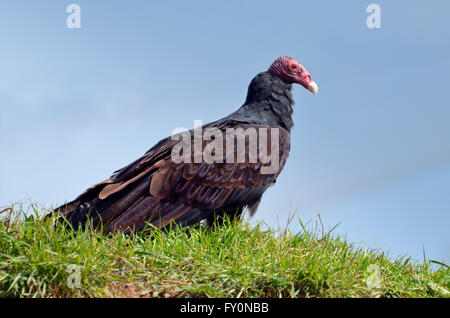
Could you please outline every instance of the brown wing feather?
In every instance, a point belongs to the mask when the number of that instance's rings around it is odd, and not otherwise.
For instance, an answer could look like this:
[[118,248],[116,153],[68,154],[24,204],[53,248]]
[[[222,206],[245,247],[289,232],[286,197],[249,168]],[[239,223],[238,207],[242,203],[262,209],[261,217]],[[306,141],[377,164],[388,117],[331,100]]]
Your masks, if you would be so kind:
[[[109,179],[98,185],[91,187],[83,195],[89,195],[94,197],[87,203],[83,201],[81,196],[72,202],[72,209],[75,201],[79,205],[77,209],[68,211],[75,216],[80,209],[81,203],[87,204],[89,212],[95,211],[96,219],[98,224],[103,224],[105,232],[120,230],[141,229],[148,221],[160,228],[167,226],[172,221],[185,225],[189,225],[211,216],[214,212],[222,209],[226,211],[242,210],[247,205],[252,206],[259,201],[263,192],[274,183],[287,158],[289,150],[289,133],[280,127],[280,167],[278,171],[272,174],[261,174],[262,164],[259,160],[255,163],[249,163],[248,155],[244,163],[176,163],[170,158],[172,147],[179,141],[168,139],[164,139],[139,159],[126,167],[118,171]],[[249,143],[246,139],[246,152],[249,152]],[[240,125],[245,129],[251,125]],[[237,143],[235,143],[235,154],[237,151]],[[218,127],[225,132],[225,127]],[[82,213],[86,213],[86,209],[82,209]]]

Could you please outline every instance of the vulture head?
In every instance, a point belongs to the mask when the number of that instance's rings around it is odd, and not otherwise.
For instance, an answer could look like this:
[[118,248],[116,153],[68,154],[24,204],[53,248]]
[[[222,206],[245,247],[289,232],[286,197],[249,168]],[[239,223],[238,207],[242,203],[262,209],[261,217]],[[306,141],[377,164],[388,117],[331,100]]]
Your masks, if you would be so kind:
[[270,74],[277,76],[282,80],[287,83],[292,84],[296,83],[301,85],[308,90],[314,95],[316,95],[318,91],[318,87],[316,83],[312,80],[311,76],[307,70],[296,60],[290,57],[285,56],[281,56],[276,59],[272,64],[268,70]]

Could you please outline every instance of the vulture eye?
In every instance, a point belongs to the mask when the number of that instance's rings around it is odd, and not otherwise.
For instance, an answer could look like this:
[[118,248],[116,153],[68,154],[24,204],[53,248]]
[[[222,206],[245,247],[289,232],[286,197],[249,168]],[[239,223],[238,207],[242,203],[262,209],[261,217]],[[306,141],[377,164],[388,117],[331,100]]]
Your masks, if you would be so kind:
[[292,69],[297,69],[297,65],[293,64],[291,66]]

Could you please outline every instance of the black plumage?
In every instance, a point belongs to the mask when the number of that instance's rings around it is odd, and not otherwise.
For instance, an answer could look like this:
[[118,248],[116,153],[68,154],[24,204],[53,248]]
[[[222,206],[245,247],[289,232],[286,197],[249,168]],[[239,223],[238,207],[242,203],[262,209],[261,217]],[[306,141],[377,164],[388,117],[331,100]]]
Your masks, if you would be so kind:
[[[259,159],[253,163],[247,156],[244,162],[212,162],[187,162],[175,163],[171,158],[172,148],[180,142],[169,137],[159,142],[141,157],[127,166],[115,172],[110,178],[91,187],[74,200],[55,209],[76,228],[89,221],[94,228],[102,227],[104,232],[142,230],[149,222],[159,228],[164,228],[173,223],[187,226],[225,214],[238,218],[247,206],[253,214],[265,190],[274,184],[288,157],[290,146],[290,131],[293,125],[292,116],[294,102],[291,93],[292,83],[298,83],[311,90],[308,86],[310,82],[303,83],[304,75],[310,75],[303,69],[304,73],[289,67],[294,62],[302,69],[299,63],[289,57],[279,57],[268,71],[260,73],[251,81],[245,102],[237,111],[221,119],[203,126],[203,130],[214,127],[225,133],[229,128],[255,128],[259,135],[259,128],[266,128],[270,138],[270,130],[276,128],[279,132],[279,169],[271,173],[261,173],[261,168],[265,165]],[[248,154],[251,139],[245,138],[245,148]],[[233,155],[237,156],[240,150],[235,142]]]

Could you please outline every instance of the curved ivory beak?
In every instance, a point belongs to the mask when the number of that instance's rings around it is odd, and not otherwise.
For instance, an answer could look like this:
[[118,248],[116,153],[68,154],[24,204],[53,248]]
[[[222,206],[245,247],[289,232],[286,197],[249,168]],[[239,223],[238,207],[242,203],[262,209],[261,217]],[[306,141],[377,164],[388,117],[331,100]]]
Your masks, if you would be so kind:
[[314,95],[316,95],[318,92],[318,85],[313,81],[311,81],[308,86],[307,89]]

